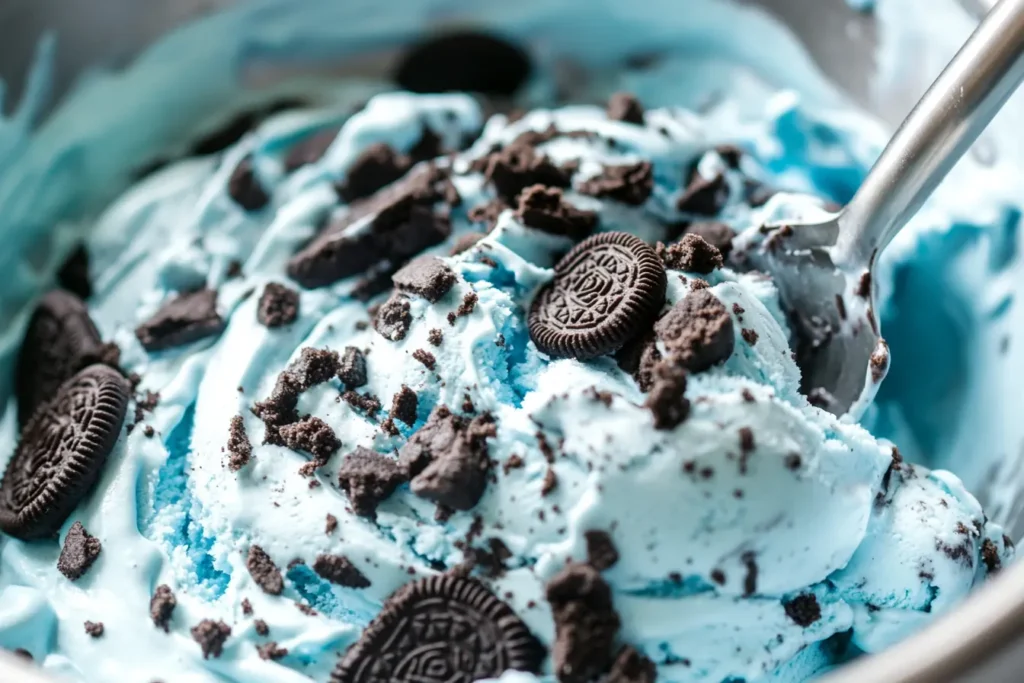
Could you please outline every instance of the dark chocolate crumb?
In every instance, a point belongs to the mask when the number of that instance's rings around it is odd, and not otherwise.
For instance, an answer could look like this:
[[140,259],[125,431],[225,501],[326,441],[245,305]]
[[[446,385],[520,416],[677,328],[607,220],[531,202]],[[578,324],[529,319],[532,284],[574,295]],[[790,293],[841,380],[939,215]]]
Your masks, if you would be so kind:
[[726,582],[726,577],[724,573],[721,569],[713,569],[710,574],[710,576],[713,582],[719,585],[724,585]]
[[253,608],[248,598],[244,598],[241,602],[241,606],[243,615],[247,616],[251,616],[253,613]]
[[685,233],[699,236],[720,252],[723,259],[727,259],[732,251],[733,241],[736,235],[735,231],[725,223],[713,221],[700,221],[691,223],[685,228]]
[[410,427],[414,425],[417,417],[418,399],[417,394],[406,385],[402,385],[400,390],[393,396],[390,417],[401,421]]
[[602,530],[587,530],[585,534],[587,549],[587,562],[600,572],[615,566],[619,559],[619,554],[609,534]]
[[71,581],[75,581],[87,572],[100,554],[102,547],[99,539],[89,534],[80,522],[76,521],[69,530],[64,541],[57,565],[58,570]]
[[262,209],[269,203],[270,197],[257,178],[253,167],[251,154],[241,160],[233,171],[228,181],[227,188],[228,195],[243,209],[250,212]]
[[332,428],[318,417],[309,417],[294,423],[280,427],[279,432],[284,445],[293,450],[310,453],[318,463],[322,465],[340,448],[341,444]]
[[104,624],[100,622],[84,621],[84,629],[87,634],[92,637],[95,638],[101,637],[104,633]]
[[538,152],[530,145],[528,140],[521,141],[517,139],[503,149],[488,156],[484,173],[485,180],[493,185],[500,199],[513,206],[516,199],[525,188],[532,186],[540,186],[554,188],[564,188],[570,186],[571,174],[555,165],[544,155]]
[[540,185],[534,185],[524,189],[520,197],[516,214],[523,224],[556,235],[562,235],[579,240],[589,235],[597,225],[597,213],[578,209],[563,199],[562,189]]
[[541,487],[541,495],[546,497],[556,489],[558,484],[558,479],[556,474],[553,469],[549,467],[546,472]]
[[985,539],[982,543],[981,548],[981,557],[989,573],[993,574],[997,572],[1001,569],[1001,559],[996,545],[989,539]]
[[176,607],[176,598],[168,585],[159,585],[151,598],[150,607],[150,615],[153,622],[157,627],[161,628],[166,632],[170,631],[168,624]]
[[229,427],[229,438],[227,444],[227,448],[230,455],[228,463],[228,466],[231,471],[236,472],[243,468],[250,461],[252,453],[252,447],[245,430],[243,418],[238,414],[231,419]]
[[610,97],[606,110],[608,118],[612,120],[640,125],[644,125],[644,110],[640,102],[633,94],[625,92],[617,92]]
[[92,295],[92,287],[89,275],[89,255],[84,244],[79,244],[69,255],[61,267],[57,275],[57,280],[60,287],[76,295],[84,301]]
[[596,197],[610,199],[634,206],[642,206],[650,196],[654,185],[652,164],[645,161],[634,164],[605,166],[601,173],[580,183],[577,188],[580,193]]
[[400,341],[404,338],[412,322],[409,300],[398,292],[394,292],[387,301],[382,304],[373,320],[374,327],[382,336],[391,341]]
[[757,401],[753,393],[747,388],[743,388],[741,391],[741,395],[745,403],[753,403]]
[[155,434],[154,428],[150,425],[145,425],[143,431],[144,435],[148,438],[152,438]]
[[511,470],[524,468],[525,463],[521,456],[512,453],[503,465],[503,471],[507,476]]
[[393,459],[360,446],[353,452],[346,455],[342,462],[339,473],[339,484],[348,496],[354,512],[363,517],[374,517],[378,505],[387,498],[402,484],[409,480],[405,470]]
[[443,341],[443,333],[441,329],[437,328],[432,328],[428,334],[428,342],[434,346],[440,346]]
[[411,261],[393,275],[392,280],[399,290],[423,297],[432,303],[437,302],[447,294],[458,279],[455,273],[444,261],[434,256],[421,256]]
[[277,646],[279,645],[274,641],[269,641],[262,645],[257,645],[257,650],[261,659],[266,660],[278,660],[288,655],[288,649]]
[[709,180],[698,174],[694,174],[690,182],[677,203],[677,208],[680,212],[710,217],[718,214],[728,201],[729,189],[724,175],[720,174]]
[[799,470],[802,465],[802,457],[797,453],[791,453],[784,457],[784,463],[787,468],[792,471]]
[[724,262],[720,251],[698,235],[689,232],[678,242],[667,246],[660,242],[656,246],[656,250],[666,268],[702,274],[707,274],[723,266]]
[[799,626],[806,628],[818,621],[821,617],[821,611],[820,606],[816,597],[813,593],[805,593],[797,596],[791,600],[784,602],[784,609],[787,616],[791,619]]
[[379,142],[370,145],[359,154],[349,167],[343,180],[336,185],[337,194],[347,203],[366,198],[403,177],[413,164],[409,156],[400,153],[385,143]]
[[756,560],[756,556],[754,552],[748,551],[742,554],[741,559],[746,568],[746,572],[744,578],[744,597],[748,597],[756,594],[757,580],[759,569]]
[[657,669],[655,664],[648,658],[630,646],[624,646],[619,652],[608,676],[604,679],[604,683],[655,683],[657,676]]
[[434,370],[436,366],[436,357],[431,353],[423,349],[417,349],[412,353],[412,357],[430,370]]
[[360,394],[354,391],[349,390],[344,392],[341,397],[344,401],[357,410],[364,413],[373,418],[381,408],[381,404],[378,398],[371,394]]
[[671,430],[687,419],[690,409],[690,402],[684,395],[687,384],[687,372],[670,358],[657,363],[653,370],[653,384],[644,404],[653,414],[655,430]]
[[253,623],[255,632],[261,637],[265,637],[270,633],[269,627],[266,622],[262,619],[256,619]]
[[249,573],[255,582],[266,593],[272,595],[280,595],[283,589],[283,578],[279,569],[269,556],[260,546],[254,544],[250,546],[246,564]]
[[298,292],[278,283],[270,282],[265,287],[258,302],[257,320],[263,325],[269,328],[275,328],[290,324],[296,320],[299,312],[300,297]]
[[348,346],[344,350],[340,358],[337,375],[347,389],[352,390],[363,386],[368,382],[367,373],[367,368],[364,354],[356,347]]
[[859,279],[857,288],[855,292],[858,296],[864,299],[868,299],[870,298],[872,283],[872,277],[870,271],[865,271]]
[[549,581],[546,588],[546,595],[552,609],[556,635],[552,651],[552,660],[555,672],[562,683],[586,683],[609,671],[613,662],[613,647],[620,625],[620,619],[613,606],[610,588],[595,568],[582,564],[570,564]]
[[333,583],[350,588],[365,588],[371,585],[370,580],[346,557],[338,555],[322,554],[316,558],[312,569],[321,577]]
[[208,659],[211,655],[218,659],[223,651],[223,645],[231,633],[231,628],[222,621],[215,621],[208,619],[204,619],[191,629],[192,638],[200,645],[204,659]]
[[150,318],[136,328],[135,335],[147,351],[158,351],[186,344],[208,337],[220,334],[224,327],[224,322],[216,310],[217,291],[207,289],[202,289],[197,291],[180,295],[166,303]]
[[462,302],[456,312],[457,316],[462,317],[470,315],[475,309],[476,304],[478,300],[478,295],[473,291],[469,291],[464,296]]
[[741,331],[741,336],[748,344],[752,346],[756,344],[759,338],[758,334],[755,330],[748,328],[743,328]]

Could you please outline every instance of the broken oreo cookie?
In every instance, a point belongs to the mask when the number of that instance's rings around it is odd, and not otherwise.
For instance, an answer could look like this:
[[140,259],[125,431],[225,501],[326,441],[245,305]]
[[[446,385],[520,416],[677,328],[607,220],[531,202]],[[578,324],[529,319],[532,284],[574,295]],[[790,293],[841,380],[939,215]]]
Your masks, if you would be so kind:
[[502,97],[513,96],[526,81],[532,69],[528,55],[520,48],[496,36],[474,31],[459,31],[431,38],[411,48],[394,70],[394,79],[402,89],[417,93],[460,92],[473,92]]
[[640,239],[627,233],[611,232],[597,235],[582,242],[574,248],[556,265],[554,280],[543,288],[532,304],[529,316],[529,335],[540,350],[554,357],[572,357],[585,360],[616,351],[640,331],[649,328],[664,303],[667,281],[665,270],[654,250]]
[[38,406],[53,397],[62,383],[84,367],[102,361],[103,345],[98,331],[81,299],[66,291],[54,290],[42,297],[33,314],[24,337],[18,359],[15,382],[18,401],[18,418],[21,425],[27,423]]
[[114,369],[101,365],[91,365],[61,385],[54,398],[39,408],[22,431],[20,442],[0,482],[0,529],[17,538],[28,540],[53,536],[78,504],[82,501],[99,477],[108,456],[117,441],[125,416],[130,392],[126,382]]
[[450,681],[472,681],[497,677],[509,670],[539,673],[544,649],[513,610],[474,578],[450,576],[428,577],[403,586],[389,597],[377,617],[367,626],[359,640],[345,654],[331,675],[331,683],[384,683],[388,681],[413,680],[423,683],[446,683]]
[[201,289],[190,293],[182,294],[166,303],[148,320],[137,327],[135,333],[142,346],[148,351],[157,351],[187,344],[211,336],[217,335],[223,330],[225,323],[216,310],[217,292],[210,289]]

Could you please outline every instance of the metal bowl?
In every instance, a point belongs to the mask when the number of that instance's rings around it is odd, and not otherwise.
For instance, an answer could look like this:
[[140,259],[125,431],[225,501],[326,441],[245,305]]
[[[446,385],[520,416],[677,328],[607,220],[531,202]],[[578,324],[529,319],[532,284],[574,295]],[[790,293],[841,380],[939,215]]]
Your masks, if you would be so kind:
[[[240,0],[14,0],[0,1],[0,80],[7,82],[7,107],[24,91],[28,72],[41,38],[49,31],[58,38],[49,111],[59,109],[61,100],[90,66],[119,69],[151,45],[178,27],[240,4]],[[939,619],[922,632],[880,654],[860,659],[825,676],[830,683],[931,683],[939,681],[978,682],[1020,681],[1024,664],[1024,563],[1018,563],[977,591],[963,605]],[[890,65],[879,63],[879,43],[885,39],[875,15],[850,9],[844,0],[730,0],[760,6],[783,21],[797,35],[817,66],[850,98],[891,123],[898,122],[949,57],[958,39],[928,34],[927,21],[920,28],[921,51],[914,56],[912,68],[901,68],[896,79]],[[386,75],[400,45],[396,43],[393,48],[351,58],[339,70],[370,77]],[[0,681],[47,683],[48,679],[19,661],[0,652]],[[192,111],[197,125],[230,115],[222,102],[210,101],[207,108]],[[250,85],[255,93],[295,74],[294,68],[255,78]],[[445,21],[453,21],[450,10],[458,0],[421,0],[420,5],[438,8]],[[1007,513],[1001,521],[1018,536],[1024,528],[1024,515]],[[964,8],[978,16],[996,0],[959,0]],[[467,16],[453,17],[461,22],[487,23],[472,4]],[[958,0],[933,0],[938,7]],[[339,64],[333,64],[331,73],[337,76]]]

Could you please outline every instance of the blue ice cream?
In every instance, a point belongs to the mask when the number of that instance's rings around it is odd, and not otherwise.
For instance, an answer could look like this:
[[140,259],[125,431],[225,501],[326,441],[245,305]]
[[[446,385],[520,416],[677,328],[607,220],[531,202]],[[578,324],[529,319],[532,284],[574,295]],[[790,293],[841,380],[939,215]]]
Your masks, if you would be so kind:
[[[534,673],[505,672],[506,679],[575,680],[567,667],[589,644],[571,634],[564,593],[567,566],[610,600],[618,627],[597,630],[609,643],[591,655],[595,676],[641,674],[668,681],[803,680],[859,654],[885,648],[951,606],[1012,557],[1012,545],[955,475],[909,463],[892,444],[813,405],[802,395],[790,329],[769,277],[744,270],[729,237],[794,217],[813,217],[851,194],[878,146],[869,124],[802,104],[792,92],[770,96],[755,112],[727,100],[700,113],[676,107],[646,109],[626,97],[605,106],[569,106],[487,118],[473,96],[394,93],[375,96],[356,111],[290,112],[271,118],[222,153],[172,163],[133,185],[88,225],[88,311],[103,340],[117,345],[115,364],[132,382],[132,406],[95,487],[62,525],[59,542],[0,539],[0,643],[73,680],[324,681],[397,590],[430,576],[471,575],[508,606],[546,652]],[[531,307],[575,243],[622,232],[654,246],[667,280],[657,319],[609,353],[585,359],[546,354],[531,333]],[[695,301],[731,343],[702,340],[688,352],[721,351],[673,375],[670,359],[681,355]],[[63,549],[82,538],[76,521],[103,549],[73,582],[59,566]],[[19,413],[13,399],[2,424],[5,461],[18,443]],[[476,477],[453,465],[456,451],[484,468]]]

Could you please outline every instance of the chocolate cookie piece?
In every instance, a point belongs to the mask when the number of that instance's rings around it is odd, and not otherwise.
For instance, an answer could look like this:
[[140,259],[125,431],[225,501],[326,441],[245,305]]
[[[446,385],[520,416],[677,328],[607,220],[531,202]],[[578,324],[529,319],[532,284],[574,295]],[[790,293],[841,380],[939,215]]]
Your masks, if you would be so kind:
[[580,183],[577,188],[580,193],[596,197],[611,199],[633,206],[643,205],[652,193],[654,184],[652,165],[645,161],[634,164],[606,166],[601,173]]
[[280,595],[283,589],[283,577],[278,567],[260,545],[254,544],[250,546],[246,564],[249,573],[257,585],[266,593],[272,595]]
[[311,416],[289,425],[282,426],[277,430],[286,446],[293,450],[306,452],[311,454],[317,463],[323,464],[340,448],[341,444],[333,429],[319,417]]
[[220,334],[225,324],[216,309],[217,291],[209,289],[202,289],[190,293],[182,294],[166,303],[148,320],[137,327],[135,333],[142,346],[148,351],[157,351],[187,344],[208,337]]
[[99,477],[108,456],[117,441],[125,418],[130,391],[126,381],[112,368],[92,364],[61,385],[53,399],[39,408],[23,429],[19,444],[0,482],[0,529],[17,538],[28,540],[53,536],[78,504],[85,498]]
[[691,292],[664,315],[655,325],[656,333],[670,351],[679,357],[684,366],[692,372],[700,372],[726,360],[732,353],[735,343],[735,334],[732,320],[725,307],[707,288]]
[[807,593],[798,595],[790,600],[784,602],[783,604],[786,615],[791,619],[799,626],[806,628],[818,621],[821,617],[821,609],[816,596],[812,593]]
[[315,133],[300,141],[291,148],[284,159],[284,167],[287,172],[291,172],[305,165],[314,163],[320,160],[338,135],[340,128],[335,126]]
[[562,189],[550,188],[540,185],[534,185],[522,190],[516,215],[523,224],[551,234],[568,236],[573,239],[581,239],[591,234],[599,221],[595,212],[581,210],[564,200]]
[[86,573],[98,557],[102,549],[101,541],[88,533],[80,522],[76,521],[69,530],[66,536],[57,565],[58,570],[67,578],[73,582]]
[[566,188],[570,186],[572,174],[565,169],[557,166],[530,144],[513,142],[501,150],[489,155],[484,173],[485,180],[493,185],[500,199],[510,205],[515,205],[517,196],[526,188],[535,185],[539,185],[551,188]]
[[688,417],[690,409],[690,401],[683,396],[687,385],[685,369],[676,364],[676,358],[673,357],[656,363],[653,370],[653,384],[644,404],[653,414],[655,430],[673,430]]
[[619,651],[611,670],[604,683],[655,683],[657,676],[657,669],[655,663],[631,646],[625,646]]
[[236,167],[228,180],[227,193],[240,207],[249,212],[257,211],[265,207],[271,199],[257,177],[253,167],[251,154],[243,158]]
[[584,564],[570,564],[549,581],[546,588],[546,596],[551,606],[555,624],[556,638],[552,653],[555,672],[562,683],[585,683],[597,679],[611,668],[614,654],[613,645],[620,626],[620,619],[613,606],[610,588],[595,568]]
[[68,291],[54,290],[43,296],[32,315],[20,349],[15,378],[18,403],[18,417],[20,426],[26,424],[39,405],[53,397],[62,383],[86,366],[102,361],[104,349],[99,333],[81,299]]
[[393,78],[402,89],[417,93],[468,92],[504,97],[513,96],[527,80],[532,70],[530,59],[525,51],[513,44],[495,35],[476,31],[457,31],[429,38],[410,48],[402,57],[395,69]]
[[391,409],[389,414],[392,419],[396,419],[401,421],[410,427],[414,425],[416,421],[418,404],[418,395],[406,385],[402,385],[400,390],[393,396]]
[[572,357],[585,360],[616,351],[640,331],[648,329],[664,303],[667,281],[665,270],[653,249],[637,237],[620,231],[593,236],[573,248],[556,266],[554,280],[544,287],[532,303],[529,315],[529,335],[540,350],[554,357]]
[[587,563],[599,571],[603,571],[615,565],[619,559],[619,554],[609,534],[602,530],[589,530],[584,533],[587,549]]
[[344,349],[340,359],[337,375],[347,389],[351,390],[364,386],[368,382],[366,361],[363,353],[356,347],[349,346]]
[[346,172],[344,180],[337,185],[338,194],[344,201],[349,203],[369,196],[403,177],[412,166],[412,160],[406,155],[400,153],[385,143],[374,143],[360,153]]
[[335,584],[351,588],[365,588],[371,585],[370,580],[346,557],[337,555],[321,554],[316,559],[312,568],[321,577]]
[[92,293],[92,286],[89,274],[89,254],[84,244],[79,244],[69,255],[58,272],[57,281],[61,288],[79,297],[84,300],[89,298]]
[[[428,248],[445,240],[452,232],[448,215],[451,206],[461,201],[449,177],[449,172],[430,164],[412,171],[399,181],[386,187],[370,197],[353,203],[343,217],[327,226],[316,238],[292,257],[287,266],[288,275],[301,285],[308,288],[323,287],[339,280],[389,266],[397,267]],[[353,225],[369,221],[368,229],[349,230]],[[444,202],[448,207],[434,209],[438,202]]]
[[425,578],[403,586],[388,598],[378,616],[367,626],[359,640],[345,654],[330,677],[331,683],[382,683],[389,681],[414,679],[422,683],[441,683],[496,678],[509,669],[539,674],[544,649],[511,608],[474,578],[440,575]]
[[371,518],[375,516],[377,506],[394,492],[399,486],[407,481],[408,477],[405,471],[396,460],[360,446],[344,457],[339,472],[339,486],[348,495],[353,511],[358,515]]
[[727,259],[732,250],[732,241],[736,235],[735,231],[725,223],[713,221],[702,221],[689,224],[685,229],[685,233],[698,236],[719,251],[723,259]]
[[161,628],[166,632],[170,631],[168,624],[176,607],[176,598],[168,585],[159,585],[151,598],[150,607],[150,615],[153,622],[157,627]]
[[297,291],[278,283],[271,282],[266,285],[258,301],[257,320],[263,325],[269,328],[275,328],[290,324],[297,319],[299,311],[300,297]]
[[679,242],[667,246],[659,242],[656,250],[666,268],[706,275],[723,266],[724,262],[721,253],[714,247],[697,234],[687,232]]
[[694,174],[692,179],[677,202],[677,208],[680,212],[693,215],[711,217],[715,216],[720,212],[727,202],[729,197],[729,188],[724,175],[720,174],[711,179],[707,179],[699,174]]
[[421,296],[433,304],[445,296],[457,281],[457,276],[445,262],[434,256],[421,256],[411,261],[393,275],[392,281],[399,290]]
[[103,622],[84,621],[84,626],[85,632],[93,638],[97,638],[103,635],[105,630]]
[[483,495],[491,465],[486,438],[495,436],[495,426],[489,414],[476,417],[463,427],[456,430],[456,435],[446,451],[433,453],[433,459],[411,480],[411,489],[414,494],[455,510],[471,510]]
[[208,619],[204,619],[191,629],[192,638],[200,645],[203,657],[207,659],[211,656],[218,659],[223,651],[223,645],[232,632],[231,628],[222,621],[215,621]]
[[229,438],[227,444],[229,454],[228,466],[231,471],[236,472],[240,470],[250,461],[252,454],[252,446],[245,429],[244,420],[239,414],[231,418],[229,426]]
[[402,294],[395,292],[382,304],[373,319],[374,328],[383,336],[390,341],[400,341],[404,338],[412,322],[409,300]]
[[611,96],[608,102],[606,112],[609,119],[639,125],[644,125],[644,109],[640,102],[633,94],[626,92],[617,92]]

